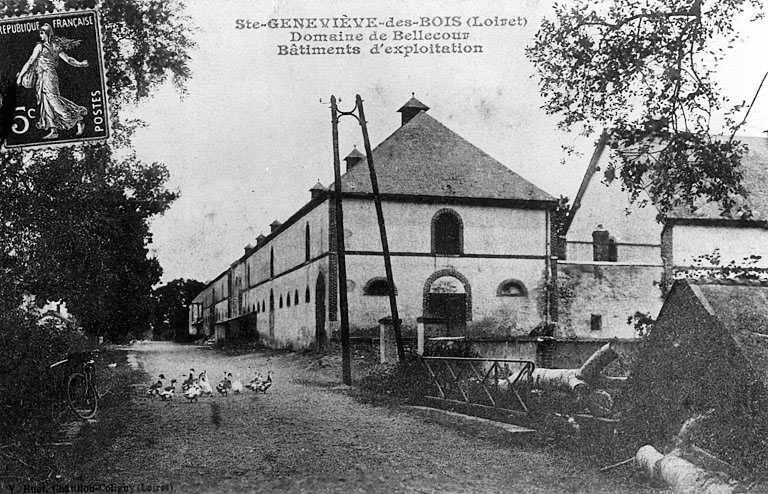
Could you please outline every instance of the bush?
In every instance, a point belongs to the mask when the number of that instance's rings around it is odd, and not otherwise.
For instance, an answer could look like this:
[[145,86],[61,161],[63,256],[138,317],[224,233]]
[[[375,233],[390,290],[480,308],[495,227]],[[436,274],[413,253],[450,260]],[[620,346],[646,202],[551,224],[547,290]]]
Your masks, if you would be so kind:
[[429,385],[429,381],[426,369],[419,358],[409,355],[406,362],[393,364],[377,364],[360,381],[360,388],[368,398],[385,397],[408,401],[420,401],[427,392]]
[[55,417],[61,397],[61,387],[55,376],[62,373],[50,370],[50,365],[64,358],[70,352],[86,350],[88,343],[86,337],[80,332],[50,324],[39,324],[36,316],[21,310],[0,313],[0,414],[3,418],[3,426],[0,430],[0,443],[4,444],[19,440],[20,436],[29,435],[45,436],[55,424]]

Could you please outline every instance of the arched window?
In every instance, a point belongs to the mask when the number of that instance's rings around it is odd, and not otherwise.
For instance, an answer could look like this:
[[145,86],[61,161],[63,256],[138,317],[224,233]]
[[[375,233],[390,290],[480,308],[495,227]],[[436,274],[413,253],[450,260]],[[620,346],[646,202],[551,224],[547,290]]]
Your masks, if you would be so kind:
[[308,285],[307,285],[305,293],[305,303],[309,303],[310,301],[310,290]]
[[305,232],[305,261],[309,261],[310,259],[310,228],[309,223],[306,223]]
[[514,279],[508,279],[503,282],[498,286],[496,294],[497,296],[502,297],[506,296],[509,297],[524,297],[528,294],[527,290],[525,286],[521,281]]
[[294,304],[297,305],[299,304],[299,294],[297,289],[295,290],[294,299]]
[[463,223],[458,213],[451,209],[442,209],[436,213],[432,220],[432,253],[446,255],[455,255],[463,253]]
[[[363,295],[374,296],[389,296],[389,285],[387,279],[383,277],[377,277],[369,280],[365,285],[363,291]],[[395,286],[395,294],[397,294],[397,289]]]
[[279,308],[283,308],[283,298],[281,294],[279,297]]
[[273,292],[270,289],[269,307],[270,311],[273,311],[275,309],[274,296]]
[[287,293],[286,296],[286,303],[287,307],[290,307],[291,305],[291,297],[290,293]]

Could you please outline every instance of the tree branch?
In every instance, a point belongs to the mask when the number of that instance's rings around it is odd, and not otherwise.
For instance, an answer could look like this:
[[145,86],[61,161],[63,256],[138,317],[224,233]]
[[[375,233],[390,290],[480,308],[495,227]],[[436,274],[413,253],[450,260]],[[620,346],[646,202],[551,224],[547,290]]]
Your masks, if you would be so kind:
[[730,142],[733,140],[738,129],[745,125],[748,116],[761,90],[763,85],[768,77],[768,72],[766,72],[761,81],[743,119],[741,123],[734,127],[731,137],[728,142]]

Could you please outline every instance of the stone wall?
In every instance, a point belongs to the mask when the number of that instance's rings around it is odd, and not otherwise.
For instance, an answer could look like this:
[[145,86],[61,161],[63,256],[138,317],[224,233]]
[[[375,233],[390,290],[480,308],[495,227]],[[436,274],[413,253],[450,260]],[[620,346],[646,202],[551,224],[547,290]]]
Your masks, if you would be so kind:
[[558,279],[560,290],[560,297],[558,302],[559,338],[579,338],[588,339],[621,338],[630,339],[636,336],[633,327],[627,323],[627,319],[637,312],[648,313],[653,317],[657,316],[663,302],[660,287],[663,271],[662,265],[632,265],[616,263],[576,263],[563,261],[558,264]]

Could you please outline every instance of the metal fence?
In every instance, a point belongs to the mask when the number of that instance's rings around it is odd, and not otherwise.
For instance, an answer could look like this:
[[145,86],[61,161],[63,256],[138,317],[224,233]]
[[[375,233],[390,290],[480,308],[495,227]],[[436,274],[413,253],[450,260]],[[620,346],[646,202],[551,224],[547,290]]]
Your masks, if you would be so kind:
[[434,394],[426,398],[449,403],[496,409],[515,414],[529,414],[527,403],[530,395],[532,373],[535,368],[534,362],[526,360],[482,358],[444,357],[423,357],[423,362],[428,372]]

